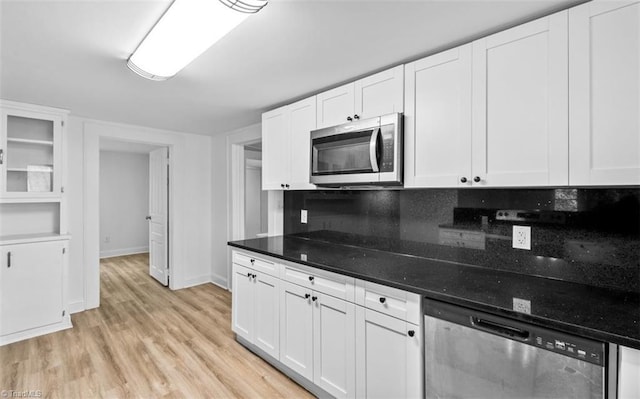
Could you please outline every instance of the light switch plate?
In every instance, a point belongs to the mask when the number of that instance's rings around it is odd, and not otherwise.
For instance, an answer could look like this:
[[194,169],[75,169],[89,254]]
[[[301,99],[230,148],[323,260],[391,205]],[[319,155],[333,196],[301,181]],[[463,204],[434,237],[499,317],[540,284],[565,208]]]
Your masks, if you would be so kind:
[[520,249],[531,250],[531,226],[521,226],[513,225],[513,239],[512,244],[513,248]]
[[301,211],[301,223],[306,224],[307,222],[307,210],[303,209]]

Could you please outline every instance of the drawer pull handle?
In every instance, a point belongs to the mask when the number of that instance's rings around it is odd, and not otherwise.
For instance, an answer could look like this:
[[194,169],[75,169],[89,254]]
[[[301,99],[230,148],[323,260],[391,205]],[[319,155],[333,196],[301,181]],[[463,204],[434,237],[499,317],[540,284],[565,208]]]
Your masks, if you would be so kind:
[[10,251],[7,254],[7,267],[10,268],[11,266],[12,255]]
[[255,259],[250,259],[250,263],[253,265],[255,263]]
[[409,330],[408,333],[409,337],[413,337],[415,335],[415,331],[413,330]]
[[306,293],[305,295],[305,299],[309,299],[310,298],[310,294]]
[[318,298],[315,296],[314,295],[311,299],[313,299],[311,300],[315,302]]
[[386,298],[384,297],[380,297],[379,300],[381,304],[384,304],[386,302]]
[[308,277],[310,282],[313,282],[314,280],[314,276],[310,276]]

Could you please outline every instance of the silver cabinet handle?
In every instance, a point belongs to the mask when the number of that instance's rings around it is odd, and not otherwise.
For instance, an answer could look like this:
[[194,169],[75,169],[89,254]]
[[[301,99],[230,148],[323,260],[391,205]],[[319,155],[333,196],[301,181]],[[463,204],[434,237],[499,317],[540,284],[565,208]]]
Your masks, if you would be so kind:
[[12,255],[10,251],[7,254],[7,267],[9,268],[11,267],[11,263]]
[[3,164],[4,156],[4,150],[2,149],[0,149],[0,165]]

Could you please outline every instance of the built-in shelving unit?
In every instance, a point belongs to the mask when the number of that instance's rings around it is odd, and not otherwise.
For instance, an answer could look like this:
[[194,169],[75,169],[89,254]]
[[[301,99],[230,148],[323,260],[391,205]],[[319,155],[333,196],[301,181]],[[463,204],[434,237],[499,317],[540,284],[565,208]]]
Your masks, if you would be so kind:
[[[0,225],[0,301],[2,308],[0,315],[0,345],[72,327],[67,307],[67,264],[69,240],[63,182],[62,155],[64,147],[64,123],[69,111],[0,100],[0,217],[3,221]],[[29,287],[33,295],[19,295],[20,287]]]

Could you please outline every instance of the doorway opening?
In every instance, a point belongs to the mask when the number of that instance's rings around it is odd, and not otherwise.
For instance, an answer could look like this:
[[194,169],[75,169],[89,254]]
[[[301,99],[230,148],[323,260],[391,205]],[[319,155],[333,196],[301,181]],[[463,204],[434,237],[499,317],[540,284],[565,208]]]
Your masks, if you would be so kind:
[[244,239],[263,237],[268,234],[268,192],[262,190],[262,147],[261,142],[244,145],[244,188],[245,186],[244,195],[245,199],[244,204]]
[[138,143],[102,138],[100,142],[99,183],[99,199],[100,265],[107,264],[111,269],[114,264],[134,266],[138,268],[144,263],[148,271],[148,275],[164,286],[169,286],[169,255],[170,247],[169,234],[169,147],[144,143]]

